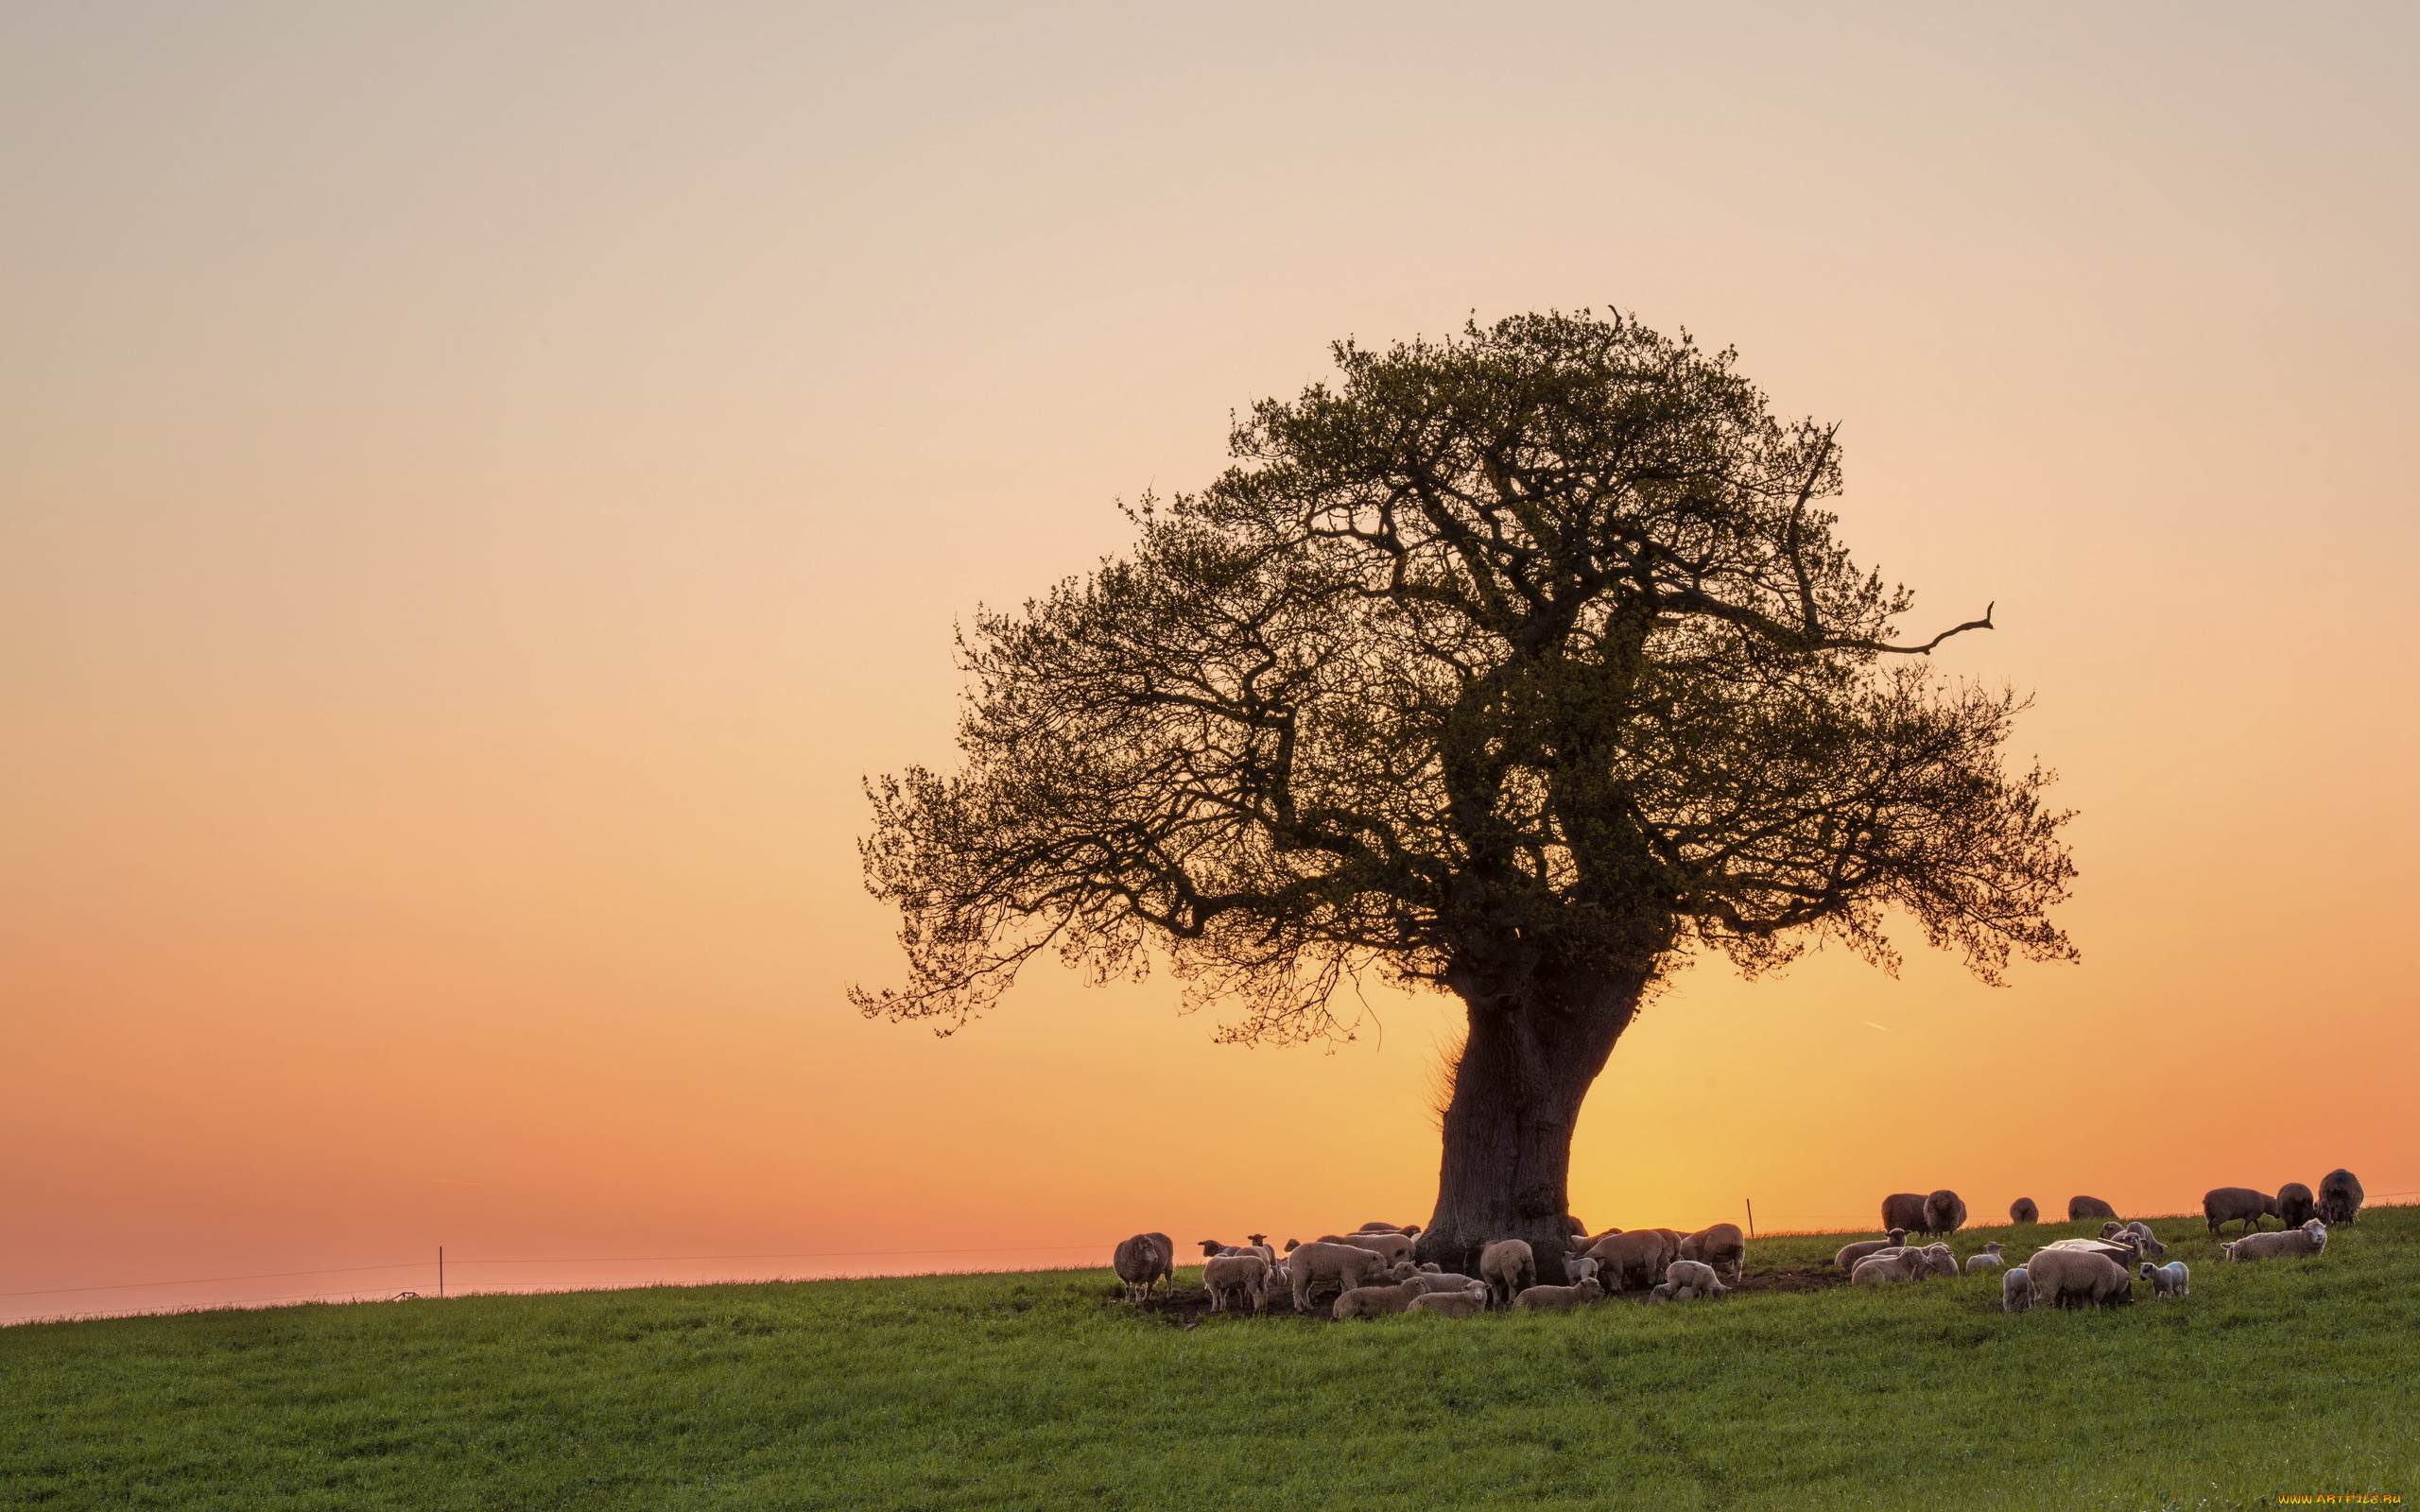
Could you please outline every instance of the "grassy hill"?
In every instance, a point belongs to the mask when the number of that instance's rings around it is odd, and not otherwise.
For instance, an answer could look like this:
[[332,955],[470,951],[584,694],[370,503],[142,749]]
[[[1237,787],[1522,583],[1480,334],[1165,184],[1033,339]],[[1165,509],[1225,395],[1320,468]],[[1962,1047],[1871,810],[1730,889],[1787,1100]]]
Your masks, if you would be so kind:
[[[1154,1508],[1495,1507],[2237,1507],[2301,1493],[2420,1491],[2420,1210],[2374,1210],[2314,1261],[2223,1266],[2196,1219],[2156,1225],[2195,1272],[2192,1298],[2095,1313],[2002,1314],[1996,1279],[1805,1291],[1842,1236],[1760,1242],[1750,1254],[1760,1287],[1732,1301],[1655,1308],[1615,1300],[1571,1314],[1335,1323],[1213,1318],[1126,1308],[1105,1271],[765,1284],[225,1312],[0,1329],[0,1504],[12,1508],[801,1508],[1131,1506]],[[1958,1251],[2010,1238],[2016,1253],[2075,1228],[1962,1233]]]

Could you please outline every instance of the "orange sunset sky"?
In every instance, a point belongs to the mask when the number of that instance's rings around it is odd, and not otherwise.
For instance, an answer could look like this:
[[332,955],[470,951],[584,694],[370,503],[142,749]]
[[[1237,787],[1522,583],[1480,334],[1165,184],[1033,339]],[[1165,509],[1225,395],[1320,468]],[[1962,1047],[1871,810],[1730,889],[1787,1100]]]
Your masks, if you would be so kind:
[[1116,498],[1197,486],[1221,466],[1228,412],[1322,375],[1332,337],[1380,342],[1531,309],[1616,306],[1740,354],[1780,412],[1842,421],[1847,541],[1916,594],[1925,633],[1996,604],[1998,630],[1946,644],[1941,671],[2035,691],[2012,755],[2059,768],[2083,880],[2061,918],[2084,957],[1984,988],[1914,937],[1896,981],[1834,953],[1753,984],[1708,961],[1685,973],[1619,1045],[1580,1127],[1572,1202],[1591,1225],[1866,1226],[1882,1193],[1954,1185],[1981,1215],[2088,1192],[2145,1213],[2352,1166],[2374,1194],[2420,1194],[2413,965],[2420,593],[2414,593],[2420,24],[2408,7],[1324,7],[320,6],[13,6],[0,15],[0,1318],[432,1286],[441,1244],[454,1288],[1100,1263],[1120,1235],[1284,1236],[1427,1216],[1438,1159],[1428,1084],[1452,1005],[1372,986],[1363,1038],[1332,1053],[1218,1048],[1164,981],[1095,990],[1041,963],[999,1012],[951,1040],[858,1018],[843,988],[901,979],[895,923],[860,888],[861,777],[951,755],[956,618],[1035,593],[1126,541]]

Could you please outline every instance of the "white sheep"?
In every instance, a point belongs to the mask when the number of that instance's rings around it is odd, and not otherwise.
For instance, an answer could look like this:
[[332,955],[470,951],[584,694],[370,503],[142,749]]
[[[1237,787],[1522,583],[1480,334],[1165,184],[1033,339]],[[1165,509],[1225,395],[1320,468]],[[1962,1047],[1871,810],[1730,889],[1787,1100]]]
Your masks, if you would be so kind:
[[2275,1257],[2294,1258],[2319,1255],[2325,1250],[2329,1232],[2322,1220],[2313,1218],[2298,1228],[2268,1232],[2256,1232],[2221,1246],[2222,1253],[2229,1262],[2241,1263]]
[[1582,1256],[1565,1261],[1564,1265],[1568,1280],[1574,1284],[1582,1280],[1594,1280],[1598,1275],[1601,1263],[1594,1258]]
[[1922,1250],[1903,1248],[1874,1253],[1857,1263],[1851,1278],[1852,1284],[1882,1284],[1911,1280],[1928,1273],[1929,1264]]
[[2003,1277],[2003,1312],[2014,1313],[2031,1310],[2033,1297],[2028,1268],[2014,1265],[2005,1271]]
[[1969,1257],[1965,1263],[1965,1273],[1970,1276],[1981,1273],[1992,1267],[2006,1265],[2001,1243],[1994,1242],[1986,1245],[1980,1252]]
[[1713,1265],[1703,1261],[1679,1260],[1667,1268],[1665,1283],[1672,1286],[1674,1298],[1679,1299],[1684,1289],[1696,1297],[1720,1298],[1730,1291],[1719,1279],[1719,1273]]
[[2163,1266],[2143,1261],[2140,1267],[2142,1276],[2152,1282],[2154,1289],[2154,1300],[2189,1297],[2189,1273],[2185,1262],[2178,1261]]
[[1456,1318],[1467,1318],[1488,1307],[1488,1291],[1484,1283],[1474,1281],[1463,1289],[1433,1292],[1415,1297],[1409,1305],[1407,1312],[1428,1314]]
[[1259,1255],[1247,1250],[1207,1259],[1203,1268],[1203,1283],[1211,1298],[1211,1312],[1229,1311],[1248,1297],[1255,1314],[1266,1311],[1270,1265]]
[[1532,1250],[1526,1241],[1512,1239],[1490,1242],[1482,1247],[1479,1278],[1488,1284],[1496,1306],[1509,1306],[1520,1291],[1535,1283],[1537,1273]]
[[1533,1285],[1519,1291],[1512,1304],[1516,1310],[1562,1310],[1594,1301],[1602,1295],[1602,1290],[1593,1277],[1571,1285]]

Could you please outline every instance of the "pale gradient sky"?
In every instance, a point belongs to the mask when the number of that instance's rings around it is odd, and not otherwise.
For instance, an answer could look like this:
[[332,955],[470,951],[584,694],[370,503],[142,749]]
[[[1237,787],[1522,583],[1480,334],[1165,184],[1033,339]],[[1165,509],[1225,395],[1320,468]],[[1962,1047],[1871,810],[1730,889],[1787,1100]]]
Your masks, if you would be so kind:
[[1834,957],[1748,986],[1710,963],[1687,973],[1619,1047],[1582,1122],[1573,1202],[1594,1223],[1864,1223],[1882,1192],[1956,1185],[1981,1214],[2088,1191],[2143,1211],[2352,1165],[2376,1194],[2420,1188],[2412,937],[2419,487],[2405,455],[2420,399],[2420,26],[2408,7],[1739,8],[900,8],[0,5],[0,1317],[415,1284],[424,1269],[60,1291],[457,1256],[458,1285],[1098,1261],[1124,1232],[1291,1234],[1426,1214],[1436,1162],[1426,1085],[1447,1005],[1373,991],[1380,1033],[1337,1054],[1218,1049],[1160,985],[1088,991],[1052,966],[955,1040],[856,1019],[841,988],[900,975],[891,920],[858,887],[861,775],[950,756],[954,619],[1035,592],[1125,541],[1115,498],[1199,485],[1219,467],[1228,412],[1321,375],[1334,336],[1379,342],[1533,308],[1614,305],[1740,353],[1781,411],[1843,421],[1846,539],[1945,624],[1997,601],[1999,630],[1945,648],[1942,670],[2035,690],[2017,749],[2061,769],[2084,878],[2065,918],[2086,959],[1986,990],[1920,949],[1897,982]]

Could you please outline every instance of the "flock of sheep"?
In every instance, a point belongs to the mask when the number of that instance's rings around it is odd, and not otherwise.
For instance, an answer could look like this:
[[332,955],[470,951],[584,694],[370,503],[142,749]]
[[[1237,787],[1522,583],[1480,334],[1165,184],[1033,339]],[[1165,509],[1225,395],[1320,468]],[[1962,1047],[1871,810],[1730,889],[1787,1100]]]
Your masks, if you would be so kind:
[[[1562,1263],[1568,1284],[1539,1284],[1535,1253],[1525,1240],[1499,1240],[1482,1246],[1477,1277],[1447,1272],[1413,1258],[1420,1227],[1370,1222],[1351,1234],[1327,1234],[1308,1245],[1289,1240],[1281,1253],[1256,1233],[1242,1246],[1202,1240],[1203,1281],[1212,1312],[1266,1312],[1272,1297],[1290,1297],[1295,1313],[1313,1313],[1331,1292],[1326,1308],[1338,1320],[1415,1311],[1462,1319],[1491,1308],[1561,1310],[1640,1287],[1651,1303],[1723,1297],[1741,1280],[1747,1241],[1738,1227],[1724,1222],[1688,1235],[1663,1228],[1591,1233],[1568,1219],[1572,1234]],[[2142,1222],[2120,1222],[2110,1204],[2085,1195],[2069,1200],[2068,1221],[2106,1218],[2100,1238],[2056,1240],[2012,1267],[1996,1241],[1961,1262],[1945,1241],[1966,1222],[1966,1205],[1953,1191],[1895,1194],[1881,1204],[1886,1239],[1855,1242],[1839,1249],[1832,1263],[1861,1286],[2002,1271],[2002,1307],[2015,1313],[2039,1305],[2080,1308],[2131,1301],[2138,1271],[2157,1300],[2189,1297],[2191,1277],[2184,1262],[2154,1263],[2168,1248]],[[2243,1234],[2221,1249],[2231,1263],[2322,1253],[2331,1225],[2356,1221],[2364,1194],[2353,1173],[2340,1169],[2324,1177],[2316,1194],[2297,1181],[2272,1194],[2247,1188],[2219,1188],[2206,1194],[2203,1210],[2214,1238],[2228,1221],[2244,1225]],[[1113,1263],[1130,1301],[1146,1299],[1164,1281],[1172,1293],[1178,1254],[1168,1235],[1137,1233],[1116,1246]],[[2020,1197],[2009,1210],[2013,1224],[2039,1222],[2033,1200]],[[2288,1225],[2281,1232],[2262,1228],[2267,1216]],[[1907,1243],[1912,1233],[1931,1240],[1921,1246]]]

